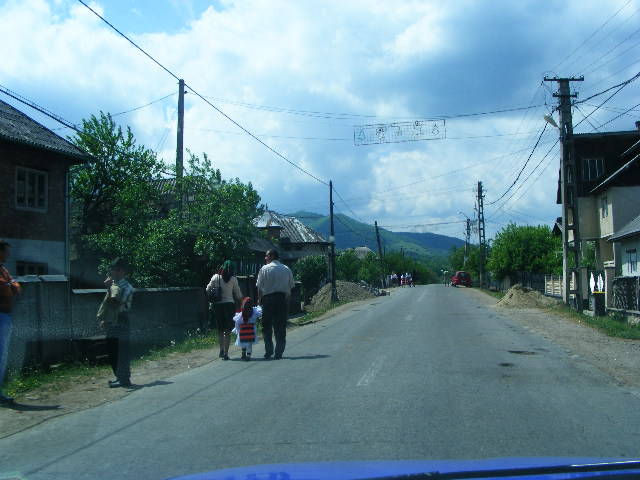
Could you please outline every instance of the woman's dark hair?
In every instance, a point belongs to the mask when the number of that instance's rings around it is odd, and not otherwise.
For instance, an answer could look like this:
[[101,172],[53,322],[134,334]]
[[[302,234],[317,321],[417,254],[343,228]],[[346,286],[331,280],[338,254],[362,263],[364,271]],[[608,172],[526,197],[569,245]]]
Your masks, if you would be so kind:
[[222,265],[218,273],[221,275],[225,283],[228,283],[233,275],[233,264],[230,260],[226,260]]

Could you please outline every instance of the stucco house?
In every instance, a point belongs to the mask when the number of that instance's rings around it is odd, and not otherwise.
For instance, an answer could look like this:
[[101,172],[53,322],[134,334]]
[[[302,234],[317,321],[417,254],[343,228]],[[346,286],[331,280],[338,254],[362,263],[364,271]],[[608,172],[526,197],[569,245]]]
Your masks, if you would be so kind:
[[0,219],[0,237],[12,245],[12,253],[8,261],[8,267],[15,276],[53,274],[69,275],[69,252],[68,237],[69,221],[68,178],[70,166],[87,161],[87,157],[80,149],[6,102],[0,101]]

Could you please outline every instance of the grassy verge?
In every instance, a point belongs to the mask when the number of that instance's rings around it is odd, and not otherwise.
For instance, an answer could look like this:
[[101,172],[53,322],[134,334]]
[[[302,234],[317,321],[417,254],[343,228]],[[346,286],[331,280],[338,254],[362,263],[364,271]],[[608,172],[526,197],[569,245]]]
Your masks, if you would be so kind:
[[312,321],[328,312],[333,309],[351,302],[343,301],[339,301],[324,308],[316,311],[310,312],[290,322],[296,324],[304,324]]
[[[78,363],[63,363],[47,368],[32,368],[23,370],[20,374],[13,377],[6,385],[6,391],[11,396],[21,395],[48,385],[54,390],[62,390],[67,383],[80,379],[108,374],[111,370],[109,366],[103,365],[94,365],[76,362]],[[159,360],[175,353],[188,353],[195,350],[210,349],[218,345],[216,331],[205,334],[197,332],[187,334],[187,338],[180,342],[172,342],[168,346],[151,349],[144,355],[132,360],[132,368],[147,361]]]
[[583,323],[593,327],[605,333],[609,336],[619,338],[636,340],[640,339],[640,326],[632,325],[627,322],[623,315],[617,313],[600,317],[593,317],[576,312],[565,305],[561,305],[552,309],[553,311],[573,320],[579,323]]
[[483,288],[479,288],[477,289],[485,293],[498,299],[502,299],[504,297],[505,293],[500,291],[495,291]]

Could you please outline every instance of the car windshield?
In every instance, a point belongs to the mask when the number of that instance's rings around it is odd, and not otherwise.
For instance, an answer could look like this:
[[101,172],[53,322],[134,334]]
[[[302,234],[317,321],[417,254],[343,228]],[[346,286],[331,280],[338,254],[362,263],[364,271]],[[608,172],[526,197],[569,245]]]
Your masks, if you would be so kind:
[[640,0],[520,0],[405,0],[392,2],[317,0],[0,0],[0,463],[0,479],[165,479],[227,469],[221,478],[375,478],[429,471],[496,470],[636,459],[640,425],[640,97]]

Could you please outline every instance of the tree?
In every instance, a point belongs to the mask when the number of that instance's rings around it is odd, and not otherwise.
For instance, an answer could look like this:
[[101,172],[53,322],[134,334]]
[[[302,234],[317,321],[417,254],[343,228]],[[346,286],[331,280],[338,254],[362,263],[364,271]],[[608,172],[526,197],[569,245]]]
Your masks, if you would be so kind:
[[336,256],[336,278],[340,280],[352,282],[358,282],[358,273],[362,263],[355,253],[354,249],[349,249],[341,252]]
[[469,245],[468,254],[466,264],[464,261],[464,254],[465,250],[464,246],[458,247],[452,247],[449,256],[449,269],[452,276],[457,271],[468,271],[473,277],[478,278],[479,274],[479,246],[475,245]]
[[511,223],[496,234],[488,258],[487,267],[498,279],[502,279],[509,275],[519,271],[523,271],[535,273],[555,273],[561,271],[561,258],[556,254],[561,248],[560,238],[553,235],[549,227],[545,225],[537,226],[521,226]]
[[256,230],[251,221],[262,214],[259,196],[250,183],[245,185],[238,179],[225,181],[205,153],[201,158],[190,153],[184,175],[168,188],[160,175],[168,168],[149,150],[137,145],[130,129],[123,130],[114,123],[110,115],[101,112],[99,119],[94,116],[84,121],[82,130],[72,141],[91,156],[90,163],[74,167],[71,173],[71,195],[74,202],[74,241],[79,254],[100,258],[103,271],[110,259],[124,256],[132,266],[131,276],[137,287],[203,285],[214,268],[227,258],[237,258],[245,253],[248,242]]
[[307,301],[319,290],[322,284],[326,281],[327,275],[327,260],[325,256],[318,255],[304,257],[298,260],[295,264],[293,268],[296,279],[300,281],[302,286],[304,300]]
[[379,257],[370,251],[361,262],[360,268],[358,272],[358,279],[366,282],[372,285],[379,285],[382,277],[382,269]]

